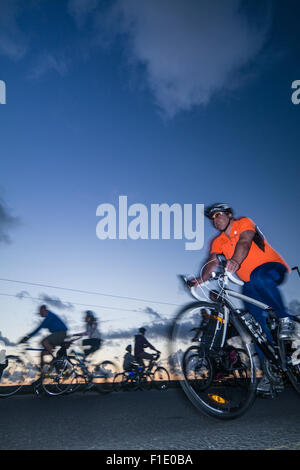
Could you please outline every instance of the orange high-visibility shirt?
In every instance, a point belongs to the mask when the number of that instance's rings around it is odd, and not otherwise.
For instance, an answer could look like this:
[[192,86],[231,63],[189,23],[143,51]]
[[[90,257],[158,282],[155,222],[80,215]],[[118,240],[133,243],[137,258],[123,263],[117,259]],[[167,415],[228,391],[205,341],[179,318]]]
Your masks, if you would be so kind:
[[248,254],[242,263],[239,269],[236,273],[244,282],[248,282],[250,279],[250,275],[255,268],[263,264],[270,262],[277,262],[286,266],[289,272],[291,271],[289,267],[282,257],[271,247],[253,222],[250,218],[244,217],[233,222],[232,229],[229,237],[223,232],[212,241],[210,253],[214,253],[223,254],[228,259],[232,258],[237,243],[242,232],[250,230],[256,232],[256,234],[253,240]]

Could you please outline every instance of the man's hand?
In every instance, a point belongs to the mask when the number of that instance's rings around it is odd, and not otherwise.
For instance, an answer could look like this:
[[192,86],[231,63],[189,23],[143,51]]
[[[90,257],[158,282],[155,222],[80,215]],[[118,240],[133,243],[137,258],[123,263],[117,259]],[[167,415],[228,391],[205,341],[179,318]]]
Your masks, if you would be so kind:
[[186,283],[189,288],[195,287],[196,286],[200,284],[202,282],[198,279],[190,279],[192,280],[187,280],[187,282]]
[[234,274],[235,272],[239,270],[240,266],[238,262],[233,259],[229,259],[231,260],[228,260],[226,266],[226,270]]

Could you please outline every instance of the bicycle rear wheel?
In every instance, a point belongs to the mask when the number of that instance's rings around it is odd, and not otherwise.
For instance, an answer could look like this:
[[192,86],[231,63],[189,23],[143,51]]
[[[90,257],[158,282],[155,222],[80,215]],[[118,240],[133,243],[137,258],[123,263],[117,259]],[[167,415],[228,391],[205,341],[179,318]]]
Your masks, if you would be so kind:
[[119,370],[115,363],[111,361],[104,361],[99,364],[93,368],[92,375],[92,382],[96,389],[100,393],[109,393],[113,391],[114,387],[114,379],[117,374]]
[[192,346],[185,351],[183,358],[183,371],[185,379],[191,388],[195,390],[202,391],[209,387],[211,385],[214,375],[214,371],[212,362],[209,357],[201,354],[201,349],[197,346]]
[[164,391],[168,389],[170,384],[170,379],[169,372],[163,367],[157,367],[153,373],[152,378],[154,385],[157,390]]
[[139,386],[141,390],[148,391],[152,388],[152,375],[146,373],[139,376]]
[[42,387],[48,395],[53,396],[61,395],[68,392],[68,391],[72,386],[73,380],[76,375],[72,365],[70,363],[63,360],[58,359],[45,366],[41,377],[41,383]]
[[17,356],[11,355],[7,355],[5,364],[0,364],[0,398],[5,398],[13,395],[21,389],[24,384],[26,377],[26,368],[24,362]]
[[[210,349],[211,342],[214,338],[210,330],[205,329],[208,323],[203,321],[203,318],[215,321],[222,322],[219,304],[204,302],[195,302],[184,307],[177,316],[173,329],[172,340],[177,360],[176,366],[179,371],[180,384],[187,396],[197,409],[210,416],[225,420],[239,417],[249,409],[256,397],[256,373],[253,355],[249,345],[245,344],[239,340],[239,344],[243,344],[242,348],[227,346],[226,341],[222,349],[217,347]],[[190,346],[192,341],[197,341],[199,346]],[[232,318],[235,327],[238,327],[236,321]],[[197,337],[194,336],[197,330]]]

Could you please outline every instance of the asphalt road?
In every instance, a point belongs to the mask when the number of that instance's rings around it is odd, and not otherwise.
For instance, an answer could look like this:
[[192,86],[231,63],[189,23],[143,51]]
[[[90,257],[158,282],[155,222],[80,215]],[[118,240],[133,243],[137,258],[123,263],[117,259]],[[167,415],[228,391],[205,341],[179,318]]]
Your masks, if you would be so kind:
[[33,395],[20,395],[0,400],[0,450],[7,450],[149,450],[239,450],[282,449],[300,450],[300,398],[291,390],[285,390],[280,396],[273,400],[258,398],[252,408],[242,417],[232,421],[223,422],[204,416],[193,407],[180,389],[171,389],[165,392],[153,391],[121,392],[108,395],[99,395],[95,392],[73,394],[69,396],[53,397],[33,397]]

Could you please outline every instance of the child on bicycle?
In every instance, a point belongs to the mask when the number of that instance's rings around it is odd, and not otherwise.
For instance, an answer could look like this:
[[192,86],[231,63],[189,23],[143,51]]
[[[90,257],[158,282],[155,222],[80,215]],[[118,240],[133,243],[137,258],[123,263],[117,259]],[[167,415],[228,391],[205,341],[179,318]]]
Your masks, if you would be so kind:
[[124,355],[123,362],[123,370],[128,372],[133,370],[134,368],[134,364],[135,358],[133,354],[132,353],[132,346],[130,345],[129,344],[126,348],[127,353]]

